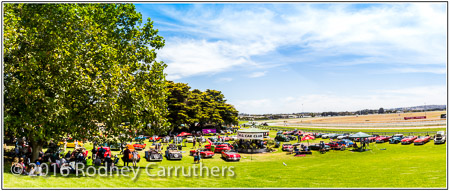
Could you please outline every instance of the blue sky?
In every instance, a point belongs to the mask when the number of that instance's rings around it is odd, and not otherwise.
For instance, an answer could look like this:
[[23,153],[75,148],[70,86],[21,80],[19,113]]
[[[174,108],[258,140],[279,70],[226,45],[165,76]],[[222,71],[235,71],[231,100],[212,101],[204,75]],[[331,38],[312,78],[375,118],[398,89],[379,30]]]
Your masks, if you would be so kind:
[[158,59],[168,64],[167,79],[188,84],[193,88],[202,90],[215,89],[223,92],[229,103],[233,104],[240,112],[257,114],[268,113],[318,112],[325,111],[353,111],[367,108],[371,109],[401,107],[429,104],[446,104],[446,60],[447,56],[446,43],[446,3],[386,3],[370,4],[334,3],[330,4],[316,3],[271,3],[261,4],[253,3],[205,4],[201,3],[189,4],[159,4],[136,4],[137,9],[145,19],[149,17],[154,21],[154,26],[166,40],[166,46],[158,52]]

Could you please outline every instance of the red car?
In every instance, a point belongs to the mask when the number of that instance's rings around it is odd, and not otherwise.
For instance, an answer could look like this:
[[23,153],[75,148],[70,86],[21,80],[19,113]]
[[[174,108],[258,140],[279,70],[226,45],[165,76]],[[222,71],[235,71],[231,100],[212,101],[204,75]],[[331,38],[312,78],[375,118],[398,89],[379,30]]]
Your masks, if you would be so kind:
[[415,140],[414,141],[414,145],[423,145],[428,142],[430,141],[430,136],[420,136]]
[[377,141],[375,140],[380,136],[373,136],[368,138],[370,143]]
[[376,143],[380,143],[389,142],[389,139],[392,137],[388,136],[380,136],[375,139]]
[[[215,151],[213,152],[220,153],[223,151],[227,151],[232,149],[232,146],[228,144],[224,143],[214,143],[215,147]],[[207,144],[209,145],[205,145],[205,148],[210,151],[211,151],[211,144]]]
[[158,137],[149,137],[149,141],[152,142],[158,141],[162,138]]
[[[214,152],[211,151],[205,148],[200,148],[198,149],[200,152],[200,154],[202,158],[212,158],[214,156]],[[193,154],[197,151],[195,150],[190,150],[190,155],[193,156]]]
[[293,149],[293,145],[291,144],[283,144],[282,147],[282,151],[292,151]]
[[[110,147],[104,147],[102,148],[106,151],[103,152],[103,158],[105,158],[109,155],[111,158],[112,156],[112,154],[110,150]],[[97,155],[101,157],[100,155],[101,153],[100,151],[101,147],[98,147],[97,150]]]
[[408,136],[404,138],[401,140],[402,145],[403,144],[409,144],[413,143],[416,138],[417,140],[417,136]]
[[145,149],[146,145],[147,144],[140,143],[136,143],[132,145],[134,146],[133,147],[137,150],[141,150]]
[[239,161],[241,158],[240,154],[239,154],[235,152],[225,151],[220,152],[222,153],[222,158],[227,161]]

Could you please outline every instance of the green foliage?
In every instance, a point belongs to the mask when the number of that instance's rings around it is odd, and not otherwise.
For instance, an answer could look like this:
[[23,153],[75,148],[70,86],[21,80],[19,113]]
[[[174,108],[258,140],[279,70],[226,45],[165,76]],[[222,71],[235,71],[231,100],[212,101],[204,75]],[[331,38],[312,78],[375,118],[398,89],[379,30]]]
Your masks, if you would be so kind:
[[[166,112],[166,97],[164,68],[167,66],[161,62],[156,62],[156,50],[164,47],[164,40],[153,27],[153,22],[149,19],[143,24],[141,14],[136,12],[133,4],[4,4],[4,92],[5,130],[19,136],[25,136],[35,145],[53,139],[57,139],[69,135],[77,139],[87,138],[98,131],[97,123],[103,123],[104,129],[108,134],[115,135],[140,129],[149,129],[147,124],[151,124],[154,131],[166,130],[169,124],[165,118]],[[118,125],[125,121],[130,122],[129,130],[125,130]]]
[[190,91],[190,87],[186,84],[182,83],[169,82],[167,84],[169,95],[167,101],[169,113],[168,118],[173,128],[178,128],[182,123],[193,127],[197,123],[201,125],[211,124],[222,125],[238,124],[237,118],[238,112],[233,105],[227,104],[224,96],[220,91],[214,90],[207,90],[203,92],[197,89]]

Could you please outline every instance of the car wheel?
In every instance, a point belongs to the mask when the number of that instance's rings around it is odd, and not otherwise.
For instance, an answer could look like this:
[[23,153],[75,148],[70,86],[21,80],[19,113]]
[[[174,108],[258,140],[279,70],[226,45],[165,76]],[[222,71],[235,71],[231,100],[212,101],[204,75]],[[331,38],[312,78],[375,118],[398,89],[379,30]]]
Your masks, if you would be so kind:
[[382,140],[381,143],[384,143],[384,140]]

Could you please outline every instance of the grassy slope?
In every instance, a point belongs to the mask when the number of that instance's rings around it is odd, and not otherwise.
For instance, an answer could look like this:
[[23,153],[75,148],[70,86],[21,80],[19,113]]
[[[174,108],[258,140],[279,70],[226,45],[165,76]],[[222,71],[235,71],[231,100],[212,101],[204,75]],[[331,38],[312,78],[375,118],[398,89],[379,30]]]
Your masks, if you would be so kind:
[[[208,167],[217,166],[234,166],[235,177],[194,177],[190,178],[180,177],[172,177],[156,178],[150,177],[142,170],[139,179],[134,181],[127,177],[43,177],[15,176],[9,173],[6,166],[4,172],[4,188],[23,187],[71,188],[78,187],[109,187],[116,188],[131,187],[152,188],[165,187],[203,187],[207,188],[224,187],[243,187],[247,188],[258,187],[278,187],[321,188],[339,187],[343,188],[374,187],[406,187],[411,188],[446,187],[446,145],[435,145],[431,142],[423,146],[405,145],[373,144],[370,152],[356,153],[348,151],[332,151],[325,154],[314,152],[312,156],[300,157],[294,157],[279,150],[273,153],[267,154],[242,155],[244,158],[239,162],[224,162],[218,154],[212,159],[204,159],[203,164]],[[182,161],[164,161],[158,166],[181,166],[188,167],[193,165],[193,158],[184,153]],[[144,159],[138,165],[144,167],[148,164]],[[182,150],[187,151],[191,148],[190,144]],[[93,148],[90,144],[86,144],[87,149]],[[271,137],[276,133],[272,130]],[[323,139],[319,139],[311,142],[317,142]],[[379,150],[385,148],[387,150]]]

